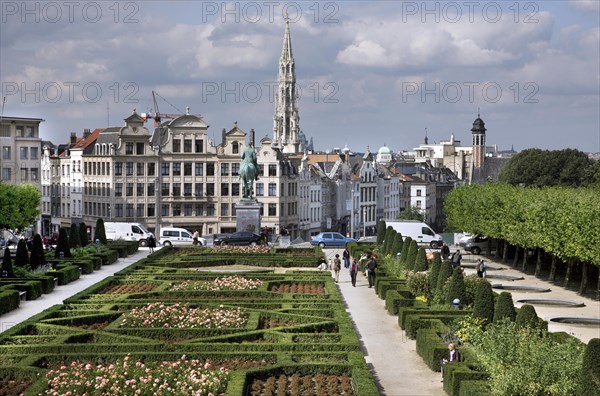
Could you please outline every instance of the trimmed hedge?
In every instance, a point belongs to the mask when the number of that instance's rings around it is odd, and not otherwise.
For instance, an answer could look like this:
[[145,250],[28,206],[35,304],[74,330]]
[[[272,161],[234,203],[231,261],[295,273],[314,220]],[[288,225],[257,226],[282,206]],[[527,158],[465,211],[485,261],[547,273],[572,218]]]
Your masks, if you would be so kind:
[[410,307],[414,306],[415,302],[414,298],[408,298],[404,297],[396,290],[388,290],[386,293],[385,304],[386,310],[392,315],[397,315],[400,307]]
[[8,288],[4,287],[0,287],[0,315],[11,311],[19,307],[20,299],[19,292],[16,290]]
[[443,381],[444,383],[443,388],[446,393],[451,396],[459,396],[461,385],[463,381],[480,380],[485,380],[490,377],[487,373],[478,371],[475,368],[472,364],[457,362],[458,363],[450,363],[445,365],[443,369]]
[[490,396],[491,392],[488,381],[482,380],[463,380],[460,384],[459,396]]
[[46,274],[54,276],[58,279],[58,285],[65,285],[75,280],[79,279],[81,274],[81,268],[77,265],[68,264],[64,265],[60,264],[61,265],[57,265],[57,269],[47,271]]
[[440,321],[436,324],[432,324],[431,328],[423,328],[418,330],[416,340],[416,350],[419,355],[431,370],[439,372],[441,369],[441,362],[443,358],[447,358],[448,354],[447,344],[443,342],[438,333],[448,331],[448,327]]

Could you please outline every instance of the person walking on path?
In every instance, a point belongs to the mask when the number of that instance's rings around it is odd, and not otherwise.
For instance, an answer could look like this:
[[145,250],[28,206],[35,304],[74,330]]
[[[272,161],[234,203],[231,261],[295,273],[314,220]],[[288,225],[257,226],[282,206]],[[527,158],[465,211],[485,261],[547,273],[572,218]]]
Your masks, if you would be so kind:
[[150,254],[154,253],[154,249],[156,246],[156,241],[153,235],[149,235],[151,236],[148,239],[148,245]]
[[197,246],[199,242],[199,231],[197,230],[195,230],[192,237],[193,239],[193,246]]
[[448,357],[443,359],[442,358],[441,370],[442,376],[442,380],[443,382],[443,378],[444,368],[446,364],[456,362],[460,362],[461,360],[461,356],[460,352],[456,349],[454,344],[449,342],[448,347]]
[[374,286],[375,278],[375,270],[377,267],[377,263],[374,257],[371,255],[368,262],[367,263],[367,273],[369,285],[369,288],[372,288]]
[[338,283],[339,281],[339,275],[341,268],[341,261],[339,257],[339,254],[336,254],[334,259],[333,262],[333,268],[335,275],[335,282]]
[[346,268],[350,268],[350,253],[348,247],[347,243],[342,255],[344,263],[344,267]]
[[479,259],[477,265],[476,269],[478,278],[479,277],[482,278],[484,277],[485,269],[485,264],[483,259]]
[[441,249],[441,256],[443,260],[447,260],[449,258],[450,254],[450,250],[447,244],[445,243],[444,243]]
[[457,249],[455,253],[452,256],[451,260],[452,268],[454,269],[458,267],[460,267],[461,263],[462,256],[460,250],[461,249]]
[[350,267],[350,272],[351,282],[353,287],[356,287],[356,281],[358,269],[358,266],[356,260],[353,260]]

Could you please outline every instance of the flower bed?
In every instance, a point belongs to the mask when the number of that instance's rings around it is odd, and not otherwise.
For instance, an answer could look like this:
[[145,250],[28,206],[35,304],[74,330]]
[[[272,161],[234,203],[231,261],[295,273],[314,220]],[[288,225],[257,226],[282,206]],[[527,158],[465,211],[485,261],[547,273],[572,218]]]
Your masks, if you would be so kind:
[[146,283],[131,283],[127,284],[118,284],[110,285],[100,292],[106,294],[126,294],[142,292],[146,292],[154,290],[156,288],[156,284]]
[[283,284],[272,285],[270,291],[275,292],[287,293],[314,294],[325,294],[325,288],[323,284],[311,283],[281,283]]
[[127,356],[109,365],[94,365],[82,362],[73,362],[67,366],[63,366],[56,370],[50,370],[46,375],[49,387],[43,394],[52,396],[59,395],[150,395],[154,394],[167,395],[221,395],[227,387],[228,371],[223,368],[217,369],[211,369],[209,363],[205,363],[198,360],[189,360],[183,355],[180,360],[174,361],[151,362],[133,361]]
[[247,322],[248,315],[243,313],[240,308],[234,309],[223,308],[222,304],[219,308],[194,308],[189,306],[189,304],[180,304],[166,305],[162,303],[150,303],[141,307],[133,309],[124,315],[120,327],[171,328],[242,328]]
[[336,375],[319,373],[314,376],[294,374],[290,376],[282,374],[278,377],[272,376],[264,380],[256,379],[252,382],[249,392],[249,396],[279,395],[302,396],[308,396],[312,395],[319,396],[338,396],[355,395],[350,376],[344,375]]
[[263,283],[263,281],[259,279],[252,279],[236,276],[228,276],[226,277],[217,278],[212,281],[189,281],[189,280],[171,285],[169,290],[174,291],[202,291],[207,290],[211,291],[228,290],[254,290],[259,288]]

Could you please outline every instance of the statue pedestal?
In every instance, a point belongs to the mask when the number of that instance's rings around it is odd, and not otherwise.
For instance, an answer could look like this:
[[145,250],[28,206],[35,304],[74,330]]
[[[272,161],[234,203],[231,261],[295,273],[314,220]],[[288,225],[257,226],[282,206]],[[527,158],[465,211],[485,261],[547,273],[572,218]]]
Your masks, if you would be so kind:
[[235,205],[236,211],[236,231],[249,231],[260,235],[261,229],[261,223],[260,210],[263,205],[253,199],[253,200],[242,199]]

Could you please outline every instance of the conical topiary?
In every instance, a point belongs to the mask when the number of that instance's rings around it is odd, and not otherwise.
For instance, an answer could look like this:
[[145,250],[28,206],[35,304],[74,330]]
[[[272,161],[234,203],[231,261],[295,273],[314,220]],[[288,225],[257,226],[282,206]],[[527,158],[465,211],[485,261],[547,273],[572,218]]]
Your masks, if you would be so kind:
[[384,242],[386,230],[386,224],[385,220],[381,219],[378,224],[377,233],[377,238],[376,242],[379,246],[380,245]]
[[55,253],[55,257],[57,258],[61,257],[61,253],[62,251],[63,257],[67,258],[72,257],[70,250],[68,237],[66,229],[61,227],[59,230],[59,238],[56,247]]
[[37,233],[34,237],[31,250],[29,259],[32,270],[35,270],[45,263],[44,250],[43,243],[40,235]]
[[472,316],[477,317],[484,319],[487,323],[491,323],[493,319],[494,313],[494,306],[493,293],[492,288],[490,283],[486,281],[481,281],[477,283],[475,294],[475,299],[473,307],[473,311]]
[[403,244],[402,237],[402,235],[398,232],[397,231],[394,235],[394,239],[389,253],[395,258],[396,254],[401,252]]
[[393,242],[393,235],[395,231],[392,226],[388,226],[386,230],[384,243],[383,246],[383,252],[384,254],[388,254],[390,249]]
[[401,264],[404,264],[406,261],[408,254],[408,252],[412,239],[411,237],[406,237],[403,242],[403,247],[401,253],[401,259],[400,257]]
[[446,282],[452,275],[453,271],[451,263],[449,260],[444,260],[441,265],[440,270],[437,281],[436,290],[437,292],[441,292],[443,289],[443,287]]
[[528,327],[532,329],[538,329],[540,326],[540,322],[534,307],[528,304],[523,304],[519,310],[518,310],[515,321],[518,327],[523,328]]
[[98,240],[103,244],[107,244],[106,234],[104,224],[104,222],[102,218],[98,218],[100,219],[97,219],[94,237],[93,243],[94,241]]
[[577,395],[580,396],[600,396],[600,338],[595,338],[590,340],[586,347],[584,354],[582,367]]
[[0,276],[4,277],[8,277],[10,278],[14,277],[14,273],[11,255],[11,252],[8,246],[4,250],[4,255],[0,271]]
[[516,312],[513,301],[511,293],[507,292],[501,292],[497,299],[495,304],[493,320],[496,324],[506,318],[511,321],[515,321],[516,316]]
[[413,270],[415,266],[415,263],[418,250],[418,246],[415,240],[412,240],[410,244],[406,260],[404,263],[404,267],[408,270]]
[[429,275],[429,289],[433,295],[433,293],[437,287],[437,281],[440,271],[442,262],[441,260],[441,256],[439,252],[434,252]]
[[25,268],[29,266],[29,255],[26,242],[25,239],[19,239],[15,259],[15,266],[18,267]]
[[69,247],[73,249],[82,246],[80,245],[79,236],[79,228],[77,224],[72,224],[70,228],[69,237]]
[[79,240],[81,247],[86,247],[89,243],[87,232],[87,228],[86,224],[82,222],[83,223],[79,223]]
[[427,269],[427,261],[426,252],[424,247],[419,247],[416,256],[414,270],[419,272],[422,271],[426,271]]
[[461,268],[454,269],[451,277],[449,286],[448,291],[446,295],[446,303],[452,304],[455,299],[459,299],[460,303],[462,304],[466,301],[466,297],[464,281],[464,276]]

